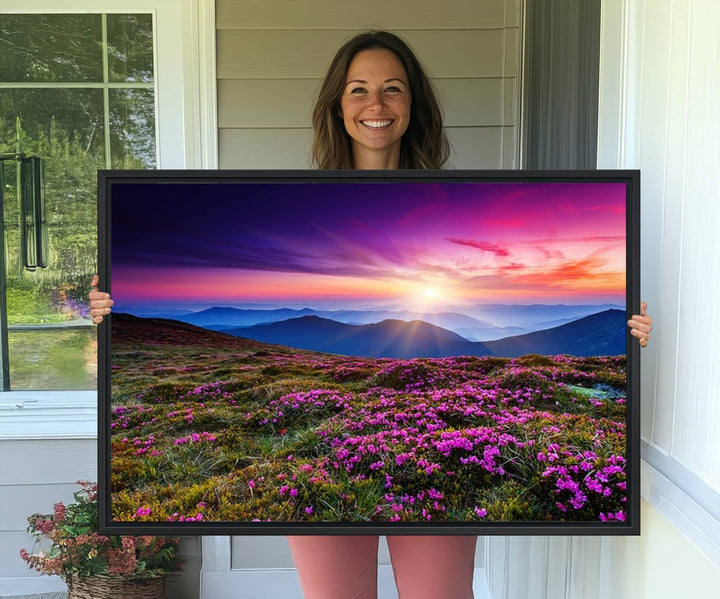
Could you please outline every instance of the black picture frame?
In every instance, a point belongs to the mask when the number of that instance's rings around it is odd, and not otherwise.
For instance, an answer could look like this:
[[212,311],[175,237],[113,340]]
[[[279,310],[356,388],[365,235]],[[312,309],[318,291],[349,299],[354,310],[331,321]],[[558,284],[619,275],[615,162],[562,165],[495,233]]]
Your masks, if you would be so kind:
[[[123,213],[122,201],[142,189],[143,201],[130,203],[137,211],[127,214],[124,222],[144,223],[133,240],[135,260],[147,248],[160,246],[166,261],[173,262],[173,248],[165,236],[156,238],[150,233],[158,227],[158,206],[163,206],[168,214],[177,209],[176,203],[184,188],[199,186],[208,193],[203,205],[212,206],[214,192],[225,186],[261,186],[332,186],[393,185],[447,186],[457,184],[518,186],[564,184],[588,186],[606,183],[624,185],[625,252],[625,320],[640,309],[640,171],[634,170],[550,171],[302,171],[165,170],[145,171],[125,171],[109,170],[98,173],[98,220],[100,289],[111,293],[116,301],[114,312],[99,326],[98,413],[99,531],[104,534],[224,535],[229,534],[291,535],[318,534],[396,534],[545,535],[639,535],[640,531],[640,347],[624,325],[614,325],[614,330],[621,326],[625,352],[625,394],[624,415],[625,439],[625,507],[622,520],[526,520],[374,522],[340,521],[254,521],[247,519],[217,521],[184,517],[183,521],[153,518],[152,513],[132,519],[113,519],[113,480],[120,480],[120,470],[113,472],[113,375],[124,369],[113,362],[113,336],[120,338],[111,328],[122,320],[122,304],[113,290],[113,283],[120,284],[120,278],[113,271],[113,258],[129,247],[114,228]],[[266,217],[271,218],[273,208],[256,198],[256,208],[268,210]],[[178,487],[165,493],[163,501],[172,501],[172,495],[188,489]],[[187,254],[192,246],[186,234],[181,250]],[[147,464],[151,458],[143,452],[135,462]],[[232,216],[215,211],[219,223]],[[122,467],[140,467],[129,457]],[[186,219],[204,218],[198,213]],[[282,271],[283,265],[268,266]],[[149,440],[135,436],[143,444]],[[132,406],[143,405],[137,399]],[[383,202],[393,202],[389,195]],[[138,354],[138,361],[148,358]]]

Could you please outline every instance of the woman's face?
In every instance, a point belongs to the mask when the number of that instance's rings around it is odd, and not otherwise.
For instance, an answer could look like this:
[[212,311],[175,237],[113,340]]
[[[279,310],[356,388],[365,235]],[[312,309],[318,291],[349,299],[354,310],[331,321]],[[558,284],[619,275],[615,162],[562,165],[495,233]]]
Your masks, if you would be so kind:
[[365,156],[384,157],[399,160],[401,138],[407,129],[410,120],[411,96],[408,77],[401,62],[393,52],[383,49],[373,49],[359,52],[350,63],[340,104],[345,128],[352,139],[353,154],[356,163]]

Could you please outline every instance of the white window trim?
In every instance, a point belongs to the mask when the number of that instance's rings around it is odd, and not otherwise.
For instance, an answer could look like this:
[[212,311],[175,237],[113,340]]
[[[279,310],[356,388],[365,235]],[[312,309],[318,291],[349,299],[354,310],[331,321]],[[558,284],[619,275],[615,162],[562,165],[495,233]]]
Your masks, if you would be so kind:
[[[598,168],[637,168],[633,157],[637,155],[636,141],[639,137],[636,130],[639,125],[627,117],[636,112],[636,96],[627,88],[629,80],[637,81],[639,75],[631,70],[635,67],[628,57],[640,53],[639,41],[631,36],[631,21],[638,21],[637,11],[642,10],[641,3],[632,4],[622,0],[603,0],[601,11],[601,50],[598,125]],[[641,438],[641,496],[668,519],[676,529],[690,540],[716,567],[720,567],[720,494],[703,482],[699,476],[659,447]],[[656,392],[644,386],[641,394]]]
[[[217,130],[215,44],[215,0],[148,0],[140,1],[106,0],[85,0],[84,7],[78,7],[78,0],[25,0],[21,3],[10,0],[0,0],[0,14],[103,13],[153,13],[155,37],[155,85],[158,168],[169,169],[217,168]],[[97,438],[97,391],[38,391],[0,392],[0,439]]]
[[684,535],[715,565],[720,567],[720,495],[705,484],[697,475],[653,445],[642,440],[641,445],[641,496],[665,516],[672,525]]
[[96,439],[98,422],[97,401],[97,391],[13,391],[0,393],[0,440],[81,439]]

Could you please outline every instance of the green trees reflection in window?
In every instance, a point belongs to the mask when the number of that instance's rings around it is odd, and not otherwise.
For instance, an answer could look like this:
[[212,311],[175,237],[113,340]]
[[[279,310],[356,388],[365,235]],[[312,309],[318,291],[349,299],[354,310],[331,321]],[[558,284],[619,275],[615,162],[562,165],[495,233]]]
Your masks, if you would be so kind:
[[7,299],[10,376],[12,389],[88,389],[96,387],[95,328],[90,324],[86,300],[92,275],[96,271],[97,239],[96,173],[99,168],[155,168],[156,162],[155,104],[152,14],[52,14],[0,15],[0,153],[19,151],[44,157],[49,251],[47,268],[25,269],[20,250],[20,223],[14,164],[4,163],[4,205]]

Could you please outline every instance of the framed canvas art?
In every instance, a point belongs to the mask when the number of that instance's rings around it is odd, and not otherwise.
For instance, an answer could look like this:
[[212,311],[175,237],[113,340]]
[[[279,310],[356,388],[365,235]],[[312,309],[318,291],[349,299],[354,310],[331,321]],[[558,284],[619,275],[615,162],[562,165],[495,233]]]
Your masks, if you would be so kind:
[[110,534],[639,534],[639,348],[625,323],[639,308],[639,171],[154,171],[100,171],[99,178],[100,289],[110,292],[116,305],[99,329],[99,414],[100,530]]

